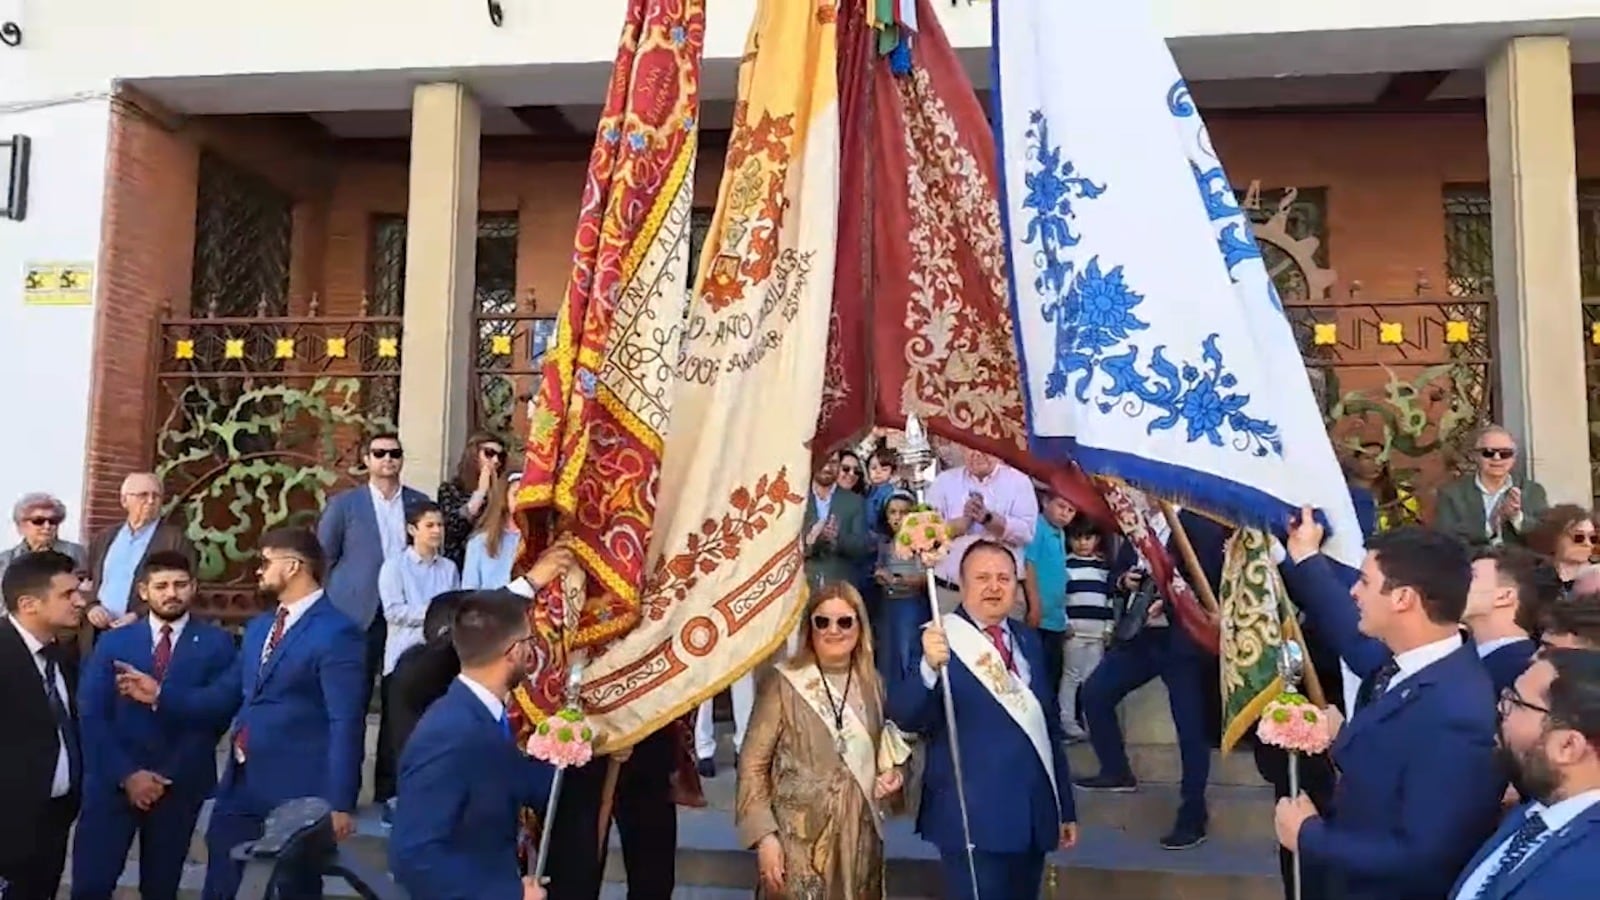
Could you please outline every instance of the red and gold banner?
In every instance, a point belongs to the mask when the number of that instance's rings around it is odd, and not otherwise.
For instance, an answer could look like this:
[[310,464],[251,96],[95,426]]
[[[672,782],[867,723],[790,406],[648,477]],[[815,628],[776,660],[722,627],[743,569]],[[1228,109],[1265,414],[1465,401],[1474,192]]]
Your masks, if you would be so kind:
[[670,419],[678,339],[689,295],[687,267],[704,29],[704,0],[631,0],[588,168],[569,279],[530,422],[525,465],[515,511],[524,537],[516,568],[524,572],[536,556],[556,541],[572,548],[585,570],[585,594],[579,603],[551,588],[534,603],[534,627],[550,655],[533,681],[517,694],[523,713],[534,720],[560,707],[569,653],[603,646],[630,632],[641,620],[641,590],[655,517],[665,435]]

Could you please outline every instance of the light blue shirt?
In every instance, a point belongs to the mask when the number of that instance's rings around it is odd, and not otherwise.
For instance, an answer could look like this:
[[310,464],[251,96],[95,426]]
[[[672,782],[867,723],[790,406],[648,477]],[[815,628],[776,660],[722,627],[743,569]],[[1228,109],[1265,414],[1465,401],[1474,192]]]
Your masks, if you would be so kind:
[[412,548],[407,548],[404,552],[385,561],[379,570],[378,587],[386,629],[383,676],[391,674],[400,655],[407,649],[423,642],[425,618],[430,603],[439,594],[456,589],[459,584],[459,574],[454,562],[439,553],[426,561]]
[[97,586],[99,602],[115,620],[126,613],[131,590],[138,575],[139,566],[144,558],[157,527],[157,522],[151,521],[135,532],[125,523],[121,526],[107,551],[103,566],[102,583]]
[[826,497],[821,496],[813,486],[813,501],[816,512],[816,522],[826,521],[831,512],[831,504],[834,494],[839,489],[836,484],[828,493]]
[[501,534],[495,556],[489,556],[486,532],[476,532],[467,544],[461,578],[461,588],[466,589],[497,589],[505,587],[512,579],[512,569],[521,538],[519,531],[508,529]]
[[[1031,668],[1015,638],[1015,634],[1008,620],[1002,620],[1000,624],[1002,631],[1001,637],[1011,654],[1017,680],[1025,687],[1031,686]],[[920,662],[919,673],[926,688],[931,689],[937,685],[938,675],[925,658]],[[972,622],[973,627],[979,629],[987,642],[994,643],[982,626]]]
[[[1527,809],[1527,815],[1537,814],[1545,821],[1546,829],[1536,840],[1521,861],[1525,865],[1549,838],[1565,828],[1580,815],[1600,801],[1600,790],[1592,790],[1574,796],[1548,807],[1538,803],[1531,804]],[[1460,889],[1454,896],[1458,898],[1476,898],[1489,878],[1496,871],[1509,848],[1514,832],[1499,844],[1462,883]]]
[[1025,563],[1033,573],[1039,596],[1035,599],[1040,603],[1040,628],[1061,633],[1067,627],[1066,598],[1068,585],[1066,540],[1064,531],[1040,515],[1035,533],[1025,552]]

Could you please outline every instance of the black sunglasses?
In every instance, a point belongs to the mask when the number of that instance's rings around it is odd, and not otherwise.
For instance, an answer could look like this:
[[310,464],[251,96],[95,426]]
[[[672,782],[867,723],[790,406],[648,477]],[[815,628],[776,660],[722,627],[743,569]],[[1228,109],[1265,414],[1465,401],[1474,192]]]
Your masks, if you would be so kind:
[[61,525],[64,519],[60,517],[33,517],[26,520],[35,527],[56,526]]
[[1493,459],[1506,460],[1514,458],[1516,454],[1516,450],[1511,448],[1479,448],[1478,452],[1482,458],[1493,460]]
[[[1568,538],[1575,544],[1595,544],[1600,543],[1600,535],[1590,532],[1574,532],[1568,534]],[[37,519],[34,524],[39,524]]]
[[856,617],[852,615],[833,617],[818,614],[813,616],[811,620],[813,629],[817,631],[825,631],[836,625],[840,631],[848,632],[854,628],[856,623]]
[[496,459],[503,458],[506,453],[502,450],[488,447],[480,448],[481,453],[485,458]]
[[372,449],[369,454],[374,458],[378,459],[389,458],[398,460],[403,458],[403,450],[399,448],[386,449]]

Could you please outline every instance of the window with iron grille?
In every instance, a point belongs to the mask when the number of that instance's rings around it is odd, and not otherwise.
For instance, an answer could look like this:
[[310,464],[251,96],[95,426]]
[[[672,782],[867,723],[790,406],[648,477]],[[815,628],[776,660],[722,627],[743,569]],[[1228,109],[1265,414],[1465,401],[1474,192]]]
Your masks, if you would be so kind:
[[196,316],[246,317],[287,315],[293,199],[266,180],[208,152],[202,152],[199,163],[191,301],[191,308]]
[[1483,184],[1446,184],[1443,189],[1447,290],[1451,296],[1478,296],[1492,294],[1494,289],[1493,268],[1492,226],[1488,185]]

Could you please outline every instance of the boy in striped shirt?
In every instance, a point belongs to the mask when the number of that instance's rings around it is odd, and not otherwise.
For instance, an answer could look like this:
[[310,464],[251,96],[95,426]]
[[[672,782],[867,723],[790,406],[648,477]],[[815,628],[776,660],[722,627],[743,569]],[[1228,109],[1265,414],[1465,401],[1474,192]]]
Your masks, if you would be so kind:
[[1112,603],[1110,570],[1103,544],[1103,536],[1088,518],[1079,516],[1067,526],[1066,586],[1065,599],[1067,625],[1060,702],[1064,728],[1069,741],[1081,740],[1086,736],[1078,720],[1076,697],[1079,689],[1100,663],[1114,620]]

